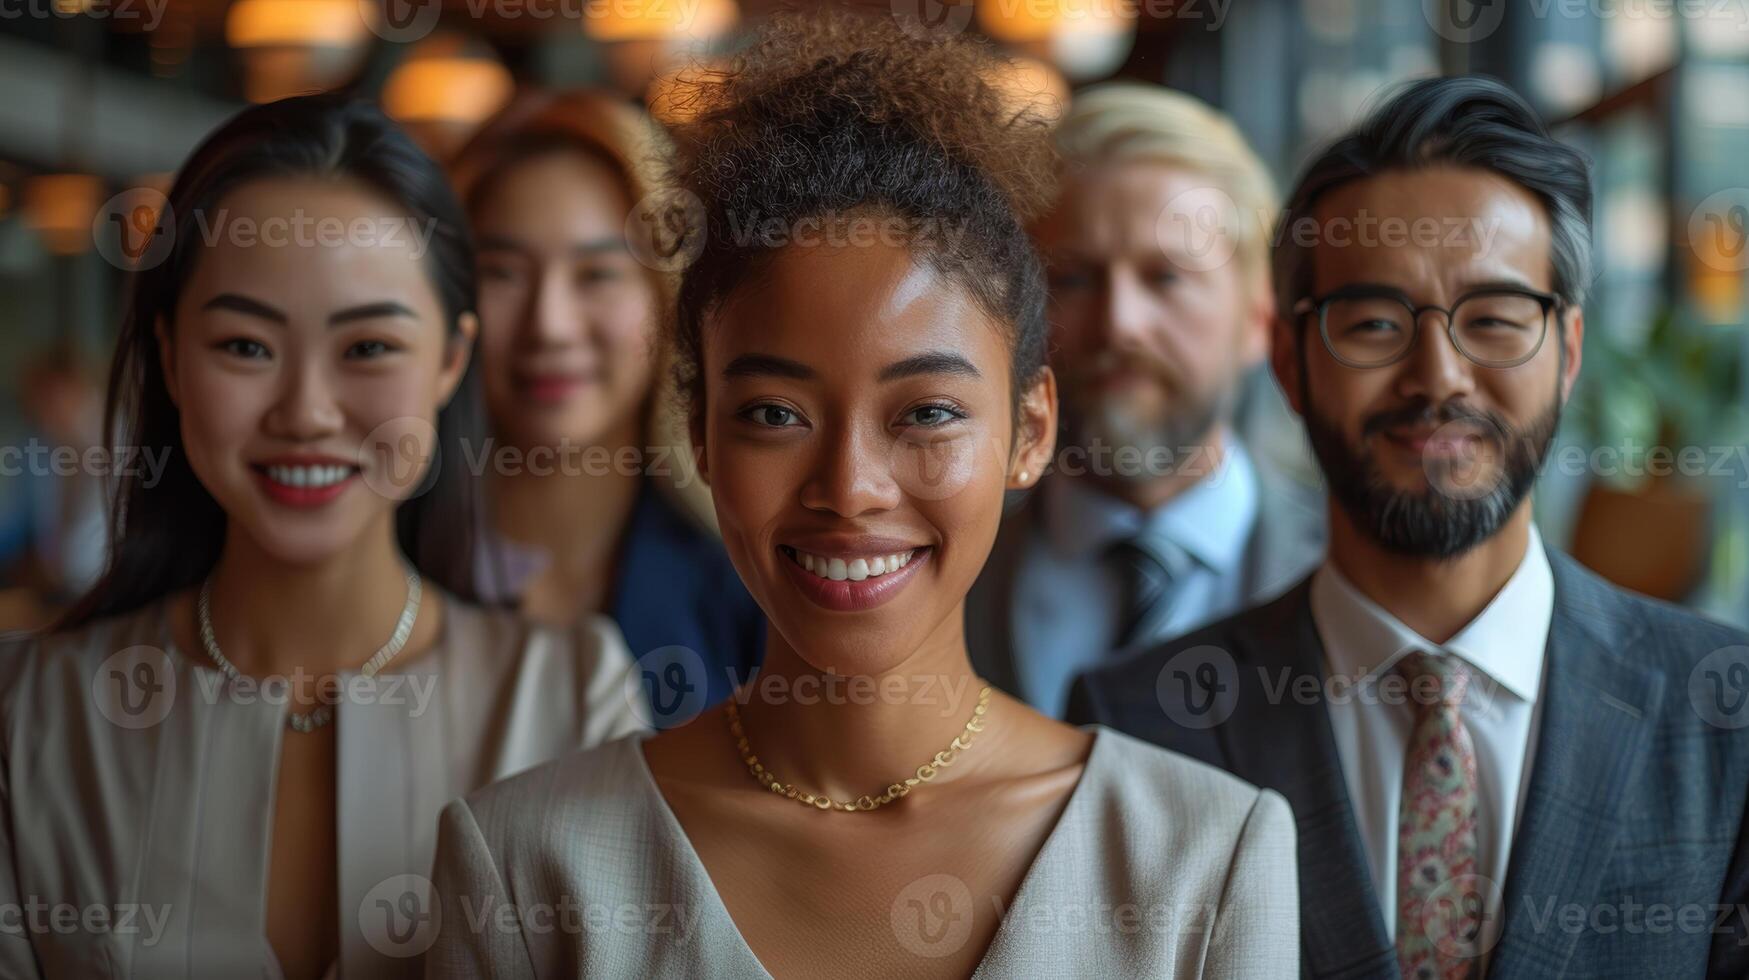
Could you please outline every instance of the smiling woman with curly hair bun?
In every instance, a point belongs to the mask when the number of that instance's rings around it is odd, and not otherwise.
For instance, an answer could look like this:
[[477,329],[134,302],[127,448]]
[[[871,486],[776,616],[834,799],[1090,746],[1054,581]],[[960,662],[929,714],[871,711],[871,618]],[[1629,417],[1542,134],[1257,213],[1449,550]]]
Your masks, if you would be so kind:
[[1048,199],[1051,162],[1044,120],[987,85],[995,57],[977,40],[914,41],[887,22],[835,16],[776,19],[727,71],[704,78],[672,159],[673,183],[693,212],[673,342],[692,432],[731,562],[770,623],[765,664],[727,703],[661,735],[626,738],[514,777],[451,805],[442,821],[435,877],[443,927],[427,962],[429,976],[748,977],[1292,977],[1299,971],[1294,821],[1281,796],[1105,728],[1065,726],[990,688],[970,667],[963,631],[965,597],[988,557],[1007,496],[1034,485],[1055,447],[1056,384],[1046,364],[1043,274],[1022,225]]

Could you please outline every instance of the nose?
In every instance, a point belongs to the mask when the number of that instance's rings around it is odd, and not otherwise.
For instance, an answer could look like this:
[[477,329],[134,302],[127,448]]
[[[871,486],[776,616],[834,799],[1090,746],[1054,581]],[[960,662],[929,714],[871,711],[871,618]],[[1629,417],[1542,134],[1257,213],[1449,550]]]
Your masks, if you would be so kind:
[[344,414],[338,401],[334,396],[334,388],[326,368],[312,360],[297,361],[293,360],[281,376],[278,396],[264,420],[264,427],[271,436],[293,442],[313,442],[339,431],[344,425]]
[[1123,351],[1134,351],[1144,349],[1155,318],[1155,308],[1137,274],[1121,266],[1114,266],[1107,272],[1102,313],[1102,339],[1108,348]]
[[901,491],[892,471],[893,460],[887,450],[887,440],[861,431],[857,425],[847,424],[825,432],[801,493],[803,507],[850,518],[891,509],[898,505]]
[[530,296],[525,316],[526,335],[533,345],[540,348],[566,346],[578,336],[582,313],[571,285],[570,269],[547,267],[540,272]]
[[1438,406],[1454,398],[1466,397],[1474,393],[1474,372],[1477,366],[1458,350],[1452,340],[1448,316],[1439,310],[1423,310],[1420,314],[1419,326],[1413,347],[1401,365],[1397,380],[1398,395],[1406,399],[1425,399],[1428,404]]

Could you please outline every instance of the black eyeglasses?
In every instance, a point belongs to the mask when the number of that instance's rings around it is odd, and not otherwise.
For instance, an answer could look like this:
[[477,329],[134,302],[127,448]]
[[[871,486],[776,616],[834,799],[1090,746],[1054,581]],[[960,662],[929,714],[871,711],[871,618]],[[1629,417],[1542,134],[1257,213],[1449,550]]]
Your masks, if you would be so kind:
[[1449,308],[1430,305],[1416,306],[1402,292],[1370,286],[1341,288],[1323,297],[1303,299],[1292,308],[1296,317],[1316,312],[1321,336],[1328,351],[1339,363],[1356,368],[1384,367],[1404,359],[1414,347],[1423,313],[1444,313],[1453,346],[1470,361],[1489,368],[1508,368],[1523,364],[1537,353],[1546,337],[1550,313],[1562,307],[1559,298],[1549,293],[1519,287],[1491,287],[1464,294]]

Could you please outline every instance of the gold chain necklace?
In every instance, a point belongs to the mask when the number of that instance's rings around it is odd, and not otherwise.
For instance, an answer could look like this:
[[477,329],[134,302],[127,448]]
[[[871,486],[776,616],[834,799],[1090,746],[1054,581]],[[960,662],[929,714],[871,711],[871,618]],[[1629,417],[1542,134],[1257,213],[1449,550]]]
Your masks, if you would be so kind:
[[751,776],[759,783],[771,791],[820,810],[870,811],[907,795],[913,787],[933,780],[941,768],[952,765],[960,752],[969,748],[976,734],[983,731],[992,688],[987,685],[982,688],[976,706],[962,733],[954,738],[947,749],[937,752],[933,758],[915,769],[915,775],[894,783],[878,796],[865,795],[852,802],[841,802],[800,790],[792,784],[785,783],[763,766],[753,752],[740,720],[736,697],[732,696],[726,703],[729,728]]

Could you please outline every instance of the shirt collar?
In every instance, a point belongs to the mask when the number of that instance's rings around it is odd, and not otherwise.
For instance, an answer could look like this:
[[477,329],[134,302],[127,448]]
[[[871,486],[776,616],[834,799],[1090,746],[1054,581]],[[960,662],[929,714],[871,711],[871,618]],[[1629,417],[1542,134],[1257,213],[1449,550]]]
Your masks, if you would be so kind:
[[1236,566],[1243,557],[1259,506],[1259,482],[1255,467],[1240,441],[1229,432],[1220,467],[1161,506],[1145,511],[1104,493],[1085,480],[1057,477],[1045,482],[1043,516],[1046,534],[1054,550],[1071,557],[1097,553],[1117,541],[1144,534],[1176,544],[1202,565],[1223,573]]
[[1333,674],[1360,679],[1382,673],[1412,649],[1453,653],[1528,704],[1536,702],[1552,615],[1554,592],[1552,570],[1535,524],[1531,525],[1525,554],[1513,575],[1488,605],[1447,643],[1437,644],[1424,638],[1359,591],[1328,559],[1314,575],[1309,592],[1312,611]]

